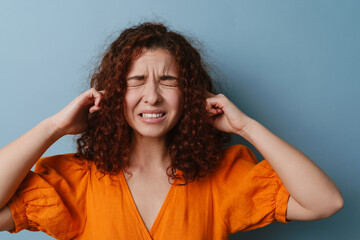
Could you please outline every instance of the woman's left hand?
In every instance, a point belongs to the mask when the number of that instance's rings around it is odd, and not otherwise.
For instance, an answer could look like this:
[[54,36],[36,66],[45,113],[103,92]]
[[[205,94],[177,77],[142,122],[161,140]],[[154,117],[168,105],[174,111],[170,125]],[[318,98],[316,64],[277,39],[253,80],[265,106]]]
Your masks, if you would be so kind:
[[234,104],[223,94],[219,94],[215,95],[209,92],[208,91],[206,102],[206,109],[208,112],[207,121],[215,128],[221,131],[231,133],[235,133],[239,134],[245,128],[246,124],[250,118],[246,115]]

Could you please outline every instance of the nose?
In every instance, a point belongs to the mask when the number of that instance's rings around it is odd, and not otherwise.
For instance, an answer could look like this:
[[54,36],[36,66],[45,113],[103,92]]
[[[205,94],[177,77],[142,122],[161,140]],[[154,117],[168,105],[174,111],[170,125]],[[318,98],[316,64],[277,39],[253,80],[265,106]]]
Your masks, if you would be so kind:
[[149,104],[153,105],[160,102],[162,98],[161,95],[160,90],[155,80],[151,79],[151,81],[149,78],[149,82],[146,85],[145,90],[144,88],[143,98],[144,102]]

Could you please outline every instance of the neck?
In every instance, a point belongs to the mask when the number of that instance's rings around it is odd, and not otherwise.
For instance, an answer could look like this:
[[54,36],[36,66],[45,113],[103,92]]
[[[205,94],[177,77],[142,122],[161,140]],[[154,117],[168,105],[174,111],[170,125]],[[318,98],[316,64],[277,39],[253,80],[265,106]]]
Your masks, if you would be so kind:
[[170,164],[170,159],[166,145],[166,136],[159,138],[151,138],[140,136],[133,135],[133,139],[132,144],[130,156],[130,165],[129,167],[137,171],[148,172],[152,171],[156,171],[160,170],[161,171],[165,170]]

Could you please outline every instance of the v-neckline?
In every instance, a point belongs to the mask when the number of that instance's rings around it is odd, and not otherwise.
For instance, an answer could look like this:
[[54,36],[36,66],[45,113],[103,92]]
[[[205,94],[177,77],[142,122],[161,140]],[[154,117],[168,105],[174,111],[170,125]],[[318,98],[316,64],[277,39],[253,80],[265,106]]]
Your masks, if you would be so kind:
[[161,218],[164,213],[166,207],[173,192],[175,187],[175,183],[177,179],[174,179],[173,181],[162,205],[149,231],[146,226],[139,211],[137,207],[134,199],[131,193],[131,191],[126,179],[126,178],[122,170],[121,171],[122,180],[123,180],[125,184],[124,185],[126,189],[127,196],[129,197],[132,207],[143,229],[147,233],[150,238],[148,239],[152,239],[152,235],[153,235],[157,225],[158,225]]

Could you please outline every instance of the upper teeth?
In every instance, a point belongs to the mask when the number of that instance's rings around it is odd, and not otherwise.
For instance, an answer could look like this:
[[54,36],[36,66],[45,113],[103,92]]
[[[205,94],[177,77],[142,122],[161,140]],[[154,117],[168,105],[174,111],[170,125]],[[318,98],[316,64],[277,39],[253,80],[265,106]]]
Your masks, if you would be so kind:
[[152,114],[148,113],[143,113],[141,114],[143,118],[158,118],[163,116],[165,114],[163,113]]

